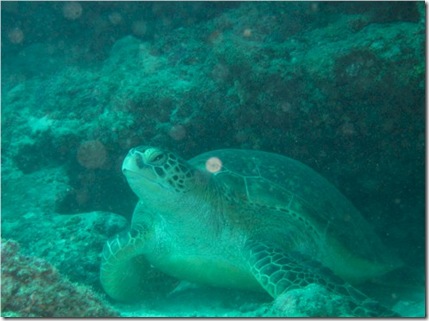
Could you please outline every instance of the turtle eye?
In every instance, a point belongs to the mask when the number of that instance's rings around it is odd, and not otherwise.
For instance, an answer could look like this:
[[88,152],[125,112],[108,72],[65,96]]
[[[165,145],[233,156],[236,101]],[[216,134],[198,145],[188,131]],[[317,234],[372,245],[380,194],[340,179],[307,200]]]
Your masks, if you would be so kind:
[[157,164],[159,164],[163,163],[166,157],[165,154],[161,153],[159,154],[154,154],[150,156],[149,162]]

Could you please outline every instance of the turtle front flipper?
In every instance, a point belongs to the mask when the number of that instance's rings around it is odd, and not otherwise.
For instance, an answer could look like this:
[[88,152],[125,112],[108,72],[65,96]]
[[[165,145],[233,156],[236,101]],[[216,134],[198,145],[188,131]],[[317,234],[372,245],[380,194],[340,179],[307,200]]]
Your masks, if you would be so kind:
[[154,268],[147,260],[141,252],[148,237],[148,232],[142,225],[136,225],[130,231],[119,234],[114,238],[105,244],[102,254],[102,261],[100,273],[100,280],[104,289],[109,296],[116,300],[124,302],[137,302],[146,298],[155,297],[166,294],[173,290],[178,283],[178,280],[171,277]]
[[[394,312],[381,305],[339,278],[333,272],[316,261],[297,252],[287,253],[278,249],[259,242],[248,241],[247,248],[249,251],[249,261],[252,273],[257,280],[266,291],[275,299],[287,292],[296,289],[301,289],[311,284],[316,284],[321,286],[333,294],[341,296],[347,305],[347,310],[350,316],[367,317],[376,317],[399,316]],[[326,317],[335,315],[318,315]],[[328,312],[321,312],[321,314],[330,313]]]

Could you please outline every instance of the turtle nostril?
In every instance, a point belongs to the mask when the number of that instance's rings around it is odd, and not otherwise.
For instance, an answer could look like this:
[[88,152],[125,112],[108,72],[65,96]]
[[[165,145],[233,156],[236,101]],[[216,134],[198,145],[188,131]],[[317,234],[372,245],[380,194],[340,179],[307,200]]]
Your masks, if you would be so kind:
[[140,153],[136,153],[135,158],[136,163],[137,167],[141,169],[142,167],[143,169],[144,163],[141,153],[140,155]]

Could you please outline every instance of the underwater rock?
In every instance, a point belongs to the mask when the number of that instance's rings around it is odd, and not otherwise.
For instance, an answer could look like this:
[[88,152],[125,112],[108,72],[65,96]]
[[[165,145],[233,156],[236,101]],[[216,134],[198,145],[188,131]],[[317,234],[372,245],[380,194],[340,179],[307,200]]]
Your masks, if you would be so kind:
[[100,254],[106,240],[126,228],[128,224],[125,218],[114,213],[100,212],[86,213],[71,215],[65,215],[55,214],[47,215],[29,212],[18,221],[12,223],[6,222],[2,224],[2,237],[12,238],[18,241],[21,245],[23,253],[33,255],[47,260],[61,272],[74,281],[89,285],[96,289],[100,289],[99,274]]
[[[406,12],[416,12],[405,19],[400,11],[383,10],[383,4],[360,10],[352,5],[340,5],[297,3],[245,3],[222,10],[222,6],[214,8],[212,19],[200,24],[171,29],[153,42],[145,38],[117,33],[112,43],[105,42],[103,50],[110,54],[92,70],[81,66],[64,67],[47,79],[30,79],[5,92],[2,122],[4,142],[18,145],[6,151],[24,172],[39,169],[45,165],[65,163],[72,188],[70,201],[63,204],[62,212],[86,212],[96,210],[109,210],[126,215],[132,208],[125,208],[124,198],[131,200],[131,194],[121,193],[125,197],[114,197],[122,187],[118,165],[130,147],[143,143],[180,151],[187,158],[209,149],[235,147],[272,151],[302,160],[348,191],[352,200],[366,199],[363,206],[380,200],[380,196],[356,184],[353,177],[373,177],[377,184],[388,183],[391,189],[378,189],[378,193],[386,191],[380,204],[392,204],[388,210],[389,218],[401,215],[400,210],[390,199],[393,190],[415,188],[412,183],[403,188],[403,182],[416,182],[424,186],[419,176],[424,167],[424,161],[407,162],[424,151],[424,58],[424,27],[419,21],[415,5],[405,4]],[[88,191],[81,187],[86,182],[78,178],[89,176],[87,167],[81,165],[76,157],[82,143],[94,140],[101,141],[107,154],[103,169],[95,174]],[[113,177],[115,183],[103,190],[99,189],[106,181],[103,176]],[[407,128],[410,139],[403,137],[399,128]],[[172,9],[157,6],[157,13]],[[178,136],[173,132],[178,128],[186,130]],[[192,10],[202,13],[201,8],[191,6]],[[376,168],[376,174],[367,168]]]
[[60,198],[70,189],[68,175],[63,167],[45,167],[41,170],[26,174],[24,174],[16,168],[11,168],[10,163],[2,168],[2,221],[14,221],[19,219],[30,212],[52,212]]
[[316,284],[310,284],[301,289],[290,290],[276,298],[273,304],[271,311],[272,315],[292,317],[323,317],[332,316],[343,317],[352,316],[351,311],[346,310],[347,303],[341,296],[331,293],[321,286]]

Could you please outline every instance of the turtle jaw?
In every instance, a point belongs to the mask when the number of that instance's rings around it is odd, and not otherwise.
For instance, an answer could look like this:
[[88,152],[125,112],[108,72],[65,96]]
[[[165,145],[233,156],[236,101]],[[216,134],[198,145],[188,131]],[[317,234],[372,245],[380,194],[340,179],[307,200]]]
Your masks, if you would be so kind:
[[[129,176],[133,176],[146,177],[145,172],[149,173],[150,175],[150,170],[149,166],[145,166],[142,156],[140,152],[136,151],[136,149],[131,149],[125,158],[122,165],[122,171],[124,175],[128,178]],[[146,167],[146,171],[145,168],[144,167]]]
[[147,150],[149,150],[150,149],[144,146],[140,146],[142,147],[133,148],[129,151],[123,162],[122,166],[122,170],[125,176],[128,171],[137,173],[141,171],[145,168],[149,169],[150,166],[147,163]]

